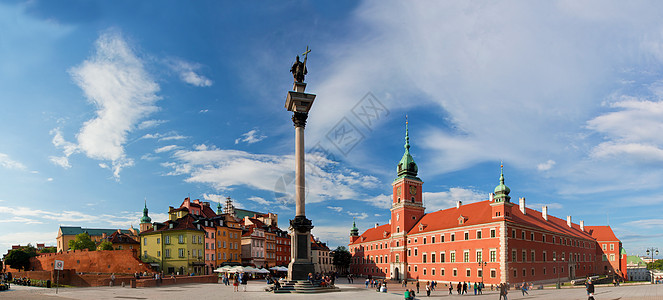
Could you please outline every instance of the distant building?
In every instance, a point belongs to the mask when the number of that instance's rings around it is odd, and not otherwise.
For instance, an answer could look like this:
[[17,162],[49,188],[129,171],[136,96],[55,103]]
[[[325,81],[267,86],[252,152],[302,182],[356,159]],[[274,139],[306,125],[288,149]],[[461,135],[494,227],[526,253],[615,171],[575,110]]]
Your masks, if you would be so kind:
[[116,231],[120,230],[121,233],[126,235],[138,241],[138,231],[133,228],[127,230],[115,229],[102,229],[86,228],[71,226],[60,226],[58,232],[57,239],[57,252],[69,251],[69,241],[74,240],[76,235],[82,233],[86,233],[90,236],[91,240],[98,244]]
[[471,281],[489,284],[527,282],[554,282],[559,277],[563,280],[586,277],[593,274],[626,276],[626,255],[621,255],[622,245],[609,226],[584,226],[583,220],[578,224],[572,222],[571,216],[567,216],[566,220],[549,215],[545,205],[540,212],[526,207],[525,198],[520,198],[518,203],[511,203],[510,190],[505,184],[505,176],[502,168],[498,185],[485,201],[467,204],[460,202],[454,207],[426,214],[423,202],[423,182],[418,176],[418,167],[410,154],[409,137],[406,126],[405,151],[397,167],[397,175],[392,184],[393,192],[389,223],[382,225],[377,224],[360,235],[355,225],[351,230],[349,248],[352,258],[349,273],[396,279],[431,280],[447,282]]
[[627,258],[627,279],[630,281],[651,281],[651,272],[647,268],[647,263],[643,261],[640,257],[632,255],[628,255]]
[[140,244],[134,237],[121,232],[119,229],[106,237],[104,232],[102,235],[102,241],[104,240],[108,241],[113,244],[113,249],[117,250],[132,249],[136,249],[137,255],[140,249]]
[[321,242],[315,238],[311,234],[311,259],[314,264],[314,268],[316,273],[330,272],[333,271],[331,252],[326,243]]

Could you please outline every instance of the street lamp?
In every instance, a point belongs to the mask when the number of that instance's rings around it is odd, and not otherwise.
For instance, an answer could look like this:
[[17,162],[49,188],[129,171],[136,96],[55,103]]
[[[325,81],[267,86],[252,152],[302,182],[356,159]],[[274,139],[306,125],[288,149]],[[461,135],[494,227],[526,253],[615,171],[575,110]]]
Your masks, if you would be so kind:
[[[560,269],[558,268],[559,264],[557,264],[557,262],[556,257],[553,257],[553,261],[555,262],[555,268],[557,269],[556,274],[557,272],[557,284],[556,288],[559,289],[561,288],[560,283],[560,278],[559,273],[560,275]],[[561,261],[562,263],[564,260],[564,258],[562,258]]]
[[[658,255],[659,253],[658,249],[654,247],[652,247],[646,249],[646,253],[648,256],[651,252],[651,262],[653,265],[654,259],[654,254]],[[650,278],[653,284],[654,277],[653,279],[653,272],[650,271]]]
[[484,272],[483,267],[487,265],[487,262],[480,260],[479,259],[478,263],[481,268],[481,278],[482,280],[481,281],[483,287],[484,279]]

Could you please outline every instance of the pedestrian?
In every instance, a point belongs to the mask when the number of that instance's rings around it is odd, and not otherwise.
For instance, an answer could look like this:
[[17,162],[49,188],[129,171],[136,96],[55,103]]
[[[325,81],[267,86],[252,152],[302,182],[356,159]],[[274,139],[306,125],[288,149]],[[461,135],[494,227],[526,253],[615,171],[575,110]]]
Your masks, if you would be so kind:
[[416,284],[417,294],[420,292],[420,282],[417,280]]
[[507,284],[505,283],[501,283],[499,287],[500,293],[500,299],[502,299],[502,296],[504,300],[508,300],[507,297],[508,292],[507,288]]
[[110,287],[113,287],[115,284],[115,280],[116,278],[113,272],[110,277]]
[[482,295],[482,290],[484,287],[483,283],[479,283],[478,286],[478,294],[481,295]]
[[236,273],[233,277],[233,290],[234,292],[238,292],[239,290],[239,279]]
[[370,280],[367,278],[365,282],[365,288],[368,288],[369,286]]
[[426,288],[427,297],[430,297],[431,291],[431,286],[430,282],[427,282],[425,289]]
[[463,282],[462,290],[462,294],[466,294],[468,289],[468,286],[467,282]]
[[248,278],[247,274],[243,273],[242,274],[243,276],[241,278],[241,283],[243,291],[244,292],[246,292],[246,290],[248,282]]
[[410,295],[411,299],[415,299],[416,295],[413,289],[410,289]]
[[453,284],[451,281],[449,284],[448,290],[449,288],[449,295],[452,295],[453,288]]
[[588,300],[594,300],[593,294],[594,296],[595,288],[593,282],[592,283],[590,279],[587,284],[587,288]]
[[462,284],[460,281],[457,285],[457,293],[460,295],[462,291]]
[[528,291],[528,287],[526,283],[524,281],[521,287],[522,295],[524,296],[525,294],[529,295],[527,289]]

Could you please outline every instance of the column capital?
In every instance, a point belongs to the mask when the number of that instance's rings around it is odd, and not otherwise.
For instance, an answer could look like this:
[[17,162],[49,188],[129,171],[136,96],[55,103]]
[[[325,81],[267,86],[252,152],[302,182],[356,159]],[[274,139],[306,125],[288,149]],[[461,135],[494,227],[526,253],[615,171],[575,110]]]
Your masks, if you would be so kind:
[[308,115],[308,113],[298,112],[294,112],[292,118],[293,123],[295,127],[304,127],[306,126],[306,122]]

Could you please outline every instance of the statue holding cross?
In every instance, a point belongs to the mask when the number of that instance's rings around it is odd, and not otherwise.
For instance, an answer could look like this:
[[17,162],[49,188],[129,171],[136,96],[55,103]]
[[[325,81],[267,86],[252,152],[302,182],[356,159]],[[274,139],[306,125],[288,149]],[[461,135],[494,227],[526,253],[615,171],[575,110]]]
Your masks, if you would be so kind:
[[306,51],[301,55],[304,55],[304,60],[302,63],[299,59],[299,56],[296,57],[296,61],[292,66],[290,71],[293,75],[295,81],[298,82],[304,82],[305,76],[307,73],[306,65],[307,57],[308,53],[312,51],[307,47]]

